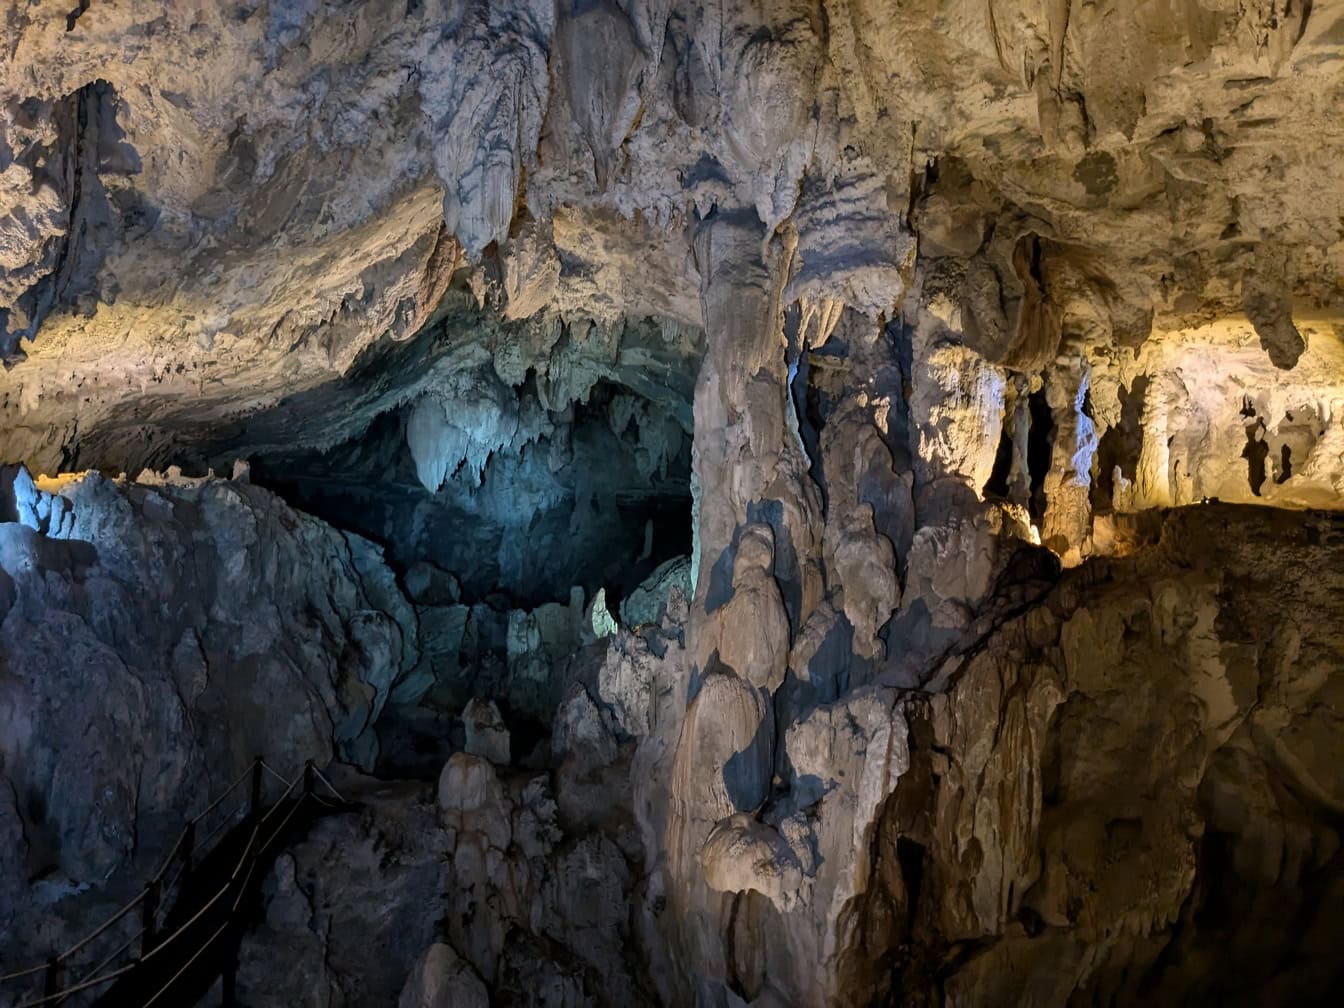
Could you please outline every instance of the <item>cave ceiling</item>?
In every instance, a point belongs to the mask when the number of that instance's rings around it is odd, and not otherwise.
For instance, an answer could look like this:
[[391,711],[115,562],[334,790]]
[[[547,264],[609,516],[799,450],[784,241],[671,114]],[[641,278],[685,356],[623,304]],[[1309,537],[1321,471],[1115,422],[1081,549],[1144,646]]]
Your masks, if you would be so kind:
[[[546,370],[548,331],[649,325],[678,335],[705,327],[706,252],[694,239],[705,218],[744,211],[762,222],[762,240],[788,262],[782,300],[823,326],[844,308],[884,325],[917,301],[992,365],[1028,375],[1063,356],[1117,384],[1134,354],[1195,329],[1210,361],[1248,359],[1270,384],[1309,354],[1334,356],[1344,315],[1344,55],[1344,15],[1337,3],[900,3],[362,2],[70,4],[53,0],[9,7],[0,77],[0,413],[7,459],[49,471],[76,465],[118,469],[270,452],[278,439],[323,448],[424,392],[458,363],[523,347]],[[650,385],[692,383],[699,358],[622,361]]]

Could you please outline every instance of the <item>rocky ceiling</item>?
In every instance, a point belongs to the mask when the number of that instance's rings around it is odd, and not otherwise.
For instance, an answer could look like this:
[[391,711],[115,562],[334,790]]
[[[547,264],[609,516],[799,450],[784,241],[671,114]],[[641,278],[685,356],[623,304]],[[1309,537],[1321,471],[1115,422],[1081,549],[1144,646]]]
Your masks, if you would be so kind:
[[762,240],[787,259],[785,303],[846,306],[876,320],[894,318],[912,296],[990,362],[1024,372],[1089,353],[1122,374],[1130,352],[1157,337],[1215,324],[1200,340],[1215,355],[1253,335],[1262,387],[1317,346],[1337,344],[1344,256],[1340,10],[1330,3],[958,3],[391,2],[143,3],[49,1],[9,9],[0,82],[0,340],[7,367],[0,388],[6,458],[51,471],[67,464],[130,468],[190,450],[231,424],[347,379],[364,355],[420,331],[455,285],[502,319],[643,320],[702,328],[705,257],[691,239],[705,217],[742,206],[763,222]]

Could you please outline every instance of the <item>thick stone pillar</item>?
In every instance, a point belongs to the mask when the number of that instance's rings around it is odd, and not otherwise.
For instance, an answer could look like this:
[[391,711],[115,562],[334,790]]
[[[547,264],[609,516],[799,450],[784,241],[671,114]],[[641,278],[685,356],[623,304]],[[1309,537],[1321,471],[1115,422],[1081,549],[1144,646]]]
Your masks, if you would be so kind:
[[789,249],[764,244],[764,228],[750,211],[712,215],[696,236],[708,346],[696,389],[693,467],[697,489],[695,593],[688,629],[687,650],[692,659],[688,706],[675,748],[665,850],[670,937],[691,986],[705,996],[730,972],[727,958],[738,895],[709,887],[707,874],[723,882],[735,874],[722,857],[723,839],[706,855],[710,834],[730,821],[750,822],[764,807],[777,772],[775,694],[783,681],[794,634],[822,598],[821,504],[797,430],[789,392],[790,370],[780,302]]

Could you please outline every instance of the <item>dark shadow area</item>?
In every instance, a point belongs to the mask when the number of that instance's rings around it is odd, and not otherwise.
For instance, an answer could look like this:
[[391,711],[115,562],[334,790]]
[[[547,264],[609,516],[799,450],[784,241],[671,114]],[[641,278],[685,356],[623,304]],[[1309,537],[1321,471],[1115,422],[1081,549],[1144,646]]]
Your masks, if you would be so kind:
[[[1337,955],[1337,937],[1344,922],[1344,853],[1339,852],[1315,865],[1305,865],[1301,877],[1270,882],[1245,870],[1246,836],[1209,829],[1200,840],[1194,887],[1170,940],[1139,986],[1138,993],[1152,1004],[1254,1005],[1273,1004],[1337,1004],[1344,989],[1344,960]],[[1257,825],[1258,812],[1246,823],[1249,831]]]
[[1050,470],[1056,427],[1044,388],[1030,394],[1028,402],[1030,421],[1027,458],[1030,486],[1029,511],[1033,521],[1039,526],[1045,513],[1046,501],[1044,490],[1044,481]]
[[551,429],[538,440],[490,455],[478,486],[464,465],[435,493],[420,484],[406,440],[402,415],[391,411],[376,418],[362,437],[324,453],[314,452],[273,460],[265,456],[252,461],[252,478],[299,508],[384,546],[389,563],[400,572],[423,560],[451,573],[460,582],[463,603],[488,602],[502,608],[526,608],[568,599],[572,586],[582,587],[587,599],[603,587],[611,609],[662,562],[691,552],[690,436],[683,435],[661,468],[652,467],[633,420],[617,431],[612,409],[620,396],[632,397],[630,390],[600,381],[586,401],[552,417]]
[[983,487],[983,497],[990,498],[1007,499],[1009,491],[1008,481],[1011,471],[1013,452],[1013,442],[1007,423],[1002,426],[991,475]]
[[913,929],[918,913],[927,851],[924,845],[907,836],[899,836],[896,843],[897,859],[901,869],[901,875],[906,892],[907,928]]
[[768,791],[769,773],[761,780],[760,754],[774,752],[774,721],[766,717],[761,722],[752,740],[746,747],[729,758],[721,771],[725,794],[737,809],[746,810],[751,808],[755,797]]
[[783,502],[776,500],[759,500],[748,503],[747,516],[749,522],[768,524],[772,528],[775,542],[773,576],[780,589],[791,628],[799,628],[802,617],[802,569],[792,537],[784,520]]
[[1241,456],[1247,460],[1248,481],[1251,492],[1256,496],[1261,496],[1261,489],[1267,478],[1267,460],[1271,449],[1264,439],[1265,431],[1263,421],[1259,420],[1247,425],[1246,432],[1247,441]]
[[1123,478],[1132,482],[1137,476],[1137,465],[1142,448],[1142,415],[1148,384],[1147,376],[1138,376],[1127,390],[1122,386],[1119,390],[1121,413],[1119,422],[1106,430],[1099,440],[1095,460],[1095,471],[1090,494],[1090,500],[1094,512],[1107,513],[1113,509],[1115,482],[1115,471],[1118,467]]

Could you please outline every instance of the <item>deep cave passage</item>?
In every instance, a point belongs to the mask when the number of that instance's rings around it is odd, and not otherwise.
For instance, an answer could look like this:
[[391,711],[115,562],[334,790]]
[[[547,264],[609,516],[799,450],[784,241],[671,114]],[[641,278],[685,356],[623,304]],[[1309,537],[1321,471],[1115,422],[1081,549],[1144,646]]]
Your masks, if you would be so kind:
[[1137,463],[1142,451],[1142,414],[1149,381],[1145,376],[1137,376],[1128,388],[1121,386],[1119,392],[1121,414],[1118,422],[1107,428],[1099,440],[1095,458],[1090,500],[1094,510],[1105,514],[1113,509],[1117,468],[1123,479],[1132,483],[1137,477]]
[[982,496],[986,498],[1008,499],[1010,491],[1009,481],[1014,453],[1014,447],[1011,430],[1006,422],[1002,427],[991,473],[982,490]]
[[[585,400],[550,414],[536,437],[500,447],[489,455],[478,482],[467,464],[453,470],[438,492],[430,492],[419,482],[405,442],[403,420],[396,412],[380,415],[361,438],[326,453],[313,452],[282,460],[254,459],[253,478],[311,514],[382,544],[391,565],[400,572],[424,561],[454,575],[464,603],[487,602],[501,609],[526,608],[568,599],[572,586],[582,587],[586,599],[602,588],[612,609],[660,563],[691,552],[690,440],[665,407],[619,385],[599,381]],[[519,392],[520,402],[534,393],[526,387]]]
[[[507,727],[511,757],[524,760],[544,739],[566,680],[567,661],[582,647],[582,627],[600,589],[609,616],[622,619],[624,599],[662,564],[691,553],[690,435],[676,417],[690,410],[670,392],[656,400],[613,382],[599,381],[578,401],[548,410],[531,377],[513,390],[491,385],[495,413],[467,400],[446,400],[442,486],[431,492],[420,479],[407,438],[407,406],[379,415],[362,435],[325,453],[309,451],[282,458],[253,457],[251,477],[309,514],[378,543],[417,613],[422,673],[432,676],[426,693],[391,703],[379,722],[378,773],[391,778],[434,779],[450,753],[464,745],[461,712],[472,697],[491,701]],[[578,594],[585,609],[572,608]],[[465,443],[465,454],[450,455]]]
[[1030,483],[1029,509],[1033,522],[1039,525],[1043,519],[1046,507],[1044,480],[1050,469],[1056,425],[1043,388],[1029,395],[1029,408],[1030,424],[1028,440],[1027,461]]
[[1261,496],[1261,488],[1268,478],[1267,461],[1271,449],[1264,439],[1265,435],[1265,426],[1263,421],[1258,420],[1247,425],[1246,434],[1247,441],[1241,456],[1247,460],[1248,472],[1248,482],[1251,492],[1256,496]]

